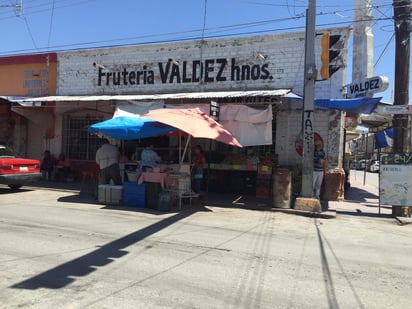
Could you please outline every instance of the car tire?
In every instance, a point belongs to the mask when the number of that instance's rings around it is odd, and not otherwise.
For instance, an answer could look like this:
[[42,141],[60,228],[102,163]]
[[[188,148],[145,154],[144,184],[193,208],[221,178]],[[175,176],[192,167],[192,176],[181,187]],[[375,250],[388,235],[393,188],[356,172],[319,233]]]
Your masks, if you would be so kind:
[[21,184],[14,184],[12,185],[7,185],[11,188],[10,189],[15,191],[16,190],[20,189],[22,186]]

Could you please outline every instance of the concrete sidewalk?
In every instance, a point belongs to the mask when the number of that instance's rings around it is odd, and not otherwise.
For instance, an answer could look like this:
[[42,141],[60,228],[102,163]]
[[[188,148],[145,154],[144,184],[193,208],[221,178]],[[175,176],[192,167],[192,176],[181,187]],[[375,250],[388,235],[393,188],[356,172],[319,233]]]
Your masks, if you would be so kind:
[[[320,213],[313,213],[305,211],[296,210],[292,208],[285,209],[279,208],[273,208],[273,200],[258,198],[251,196],[242,196],[238,194],[209,194],[200,199],[193,201],[193,206],[233,207],[240,208],[260,210],[267,210],[305,216],[328,218],[334,218],[341,216],[353,216],[371,218],[394,219],[392,215],[392,210],[390,206],[379,206],[379,195],[378,188],[372,185],[366,184],[364,186],[362,180],[351,177],[351,187],[345,194],[345,199],[342,201],[321,201],[323,211]],[[63,183],[42,181],[36,184],[35,187],[43,187],[44,189],[55,190],[70,191],[78,195],[78,202],[94,203],[98,203],[93,194],[93,184],[89,184],[81,188],[81,183]],[[412,223],[412,218],[395,218],[402,224]],[[190,206],[186,204],[181,208],[186,208]],[[179,209],[172,209],[177,211]]]
[[335,210],[338,217],[339,216],[354,216],[376,218],[387,218],[396,219],[401,224],[412,224],[412,218],[408,217],[394,217],[392,214],[392,206],[379,205],[379,191],[378,187],[368,184],[363,184],[362,180],[351,177],[350,181],[351,183],[351,188],[346,192],[344,201],[338,201],[328,202],[329,210]]
[[392,218],[392,209],[388,206],[379,206],[379,191],[377,187],[363,183],[361,180],[351,177],[350,182],[351,186],[345,193],[345,197],[343,201],[329,201],[328,204],[330,210],[335,210],[338,216],[345,215],[354,216],[371,217]]

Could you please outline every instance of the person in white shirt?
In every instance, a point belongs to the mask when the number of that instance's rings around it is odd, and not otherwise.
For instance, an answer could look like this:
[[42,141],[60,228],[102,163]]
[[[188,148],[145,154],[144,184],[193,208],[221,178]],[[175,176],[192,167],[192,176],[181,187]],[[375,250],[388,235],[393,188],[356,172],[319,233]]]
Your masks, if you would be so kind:
[[103,145],[97,150],[96,155],[96,163],[100,166],[100,171],[99,184],[110,184],[110,180],[114,180],[113,181],[115,185],[121,185],[122,181],[120,172],[119,159],[119,152],[117,147],[110,144],[106,139]]

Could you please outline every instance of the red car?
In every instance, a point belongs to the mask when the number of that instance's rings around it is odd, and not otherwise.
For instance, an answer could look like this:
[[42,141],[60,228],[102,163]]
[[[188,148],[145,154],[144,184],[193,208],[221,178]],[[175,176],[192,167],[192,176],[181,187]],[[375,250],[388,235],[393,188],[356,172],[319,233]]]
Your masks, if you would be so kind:
[[22,185],[27,183],[36,181],[42,179],[42,174],[40,171],[40,161],[38,160],[27,159],[16,157],[15,153],[10,149],[0,144],[0,184],[4,184],[8,185],[11,189],[15,190],[19,189]]

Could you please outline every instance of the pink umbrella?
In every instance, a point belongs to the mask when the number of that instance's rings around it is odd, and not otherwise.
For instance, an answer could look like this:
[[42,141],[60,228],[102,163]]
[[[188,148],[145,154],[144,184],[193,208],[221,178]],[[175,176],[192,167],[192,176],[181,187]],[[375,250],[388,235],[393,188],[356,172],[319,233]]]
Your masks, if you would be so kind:
[[199,109],[197,108],[165,108],[159,109],[152,110],[145,114],[141,115],[142,118],[152,119],[176,128],[187,133],[196,138],[205,138],[215,140],[227,144],[239,147],[243,147],[242,146],[233,135],[220,124]]

